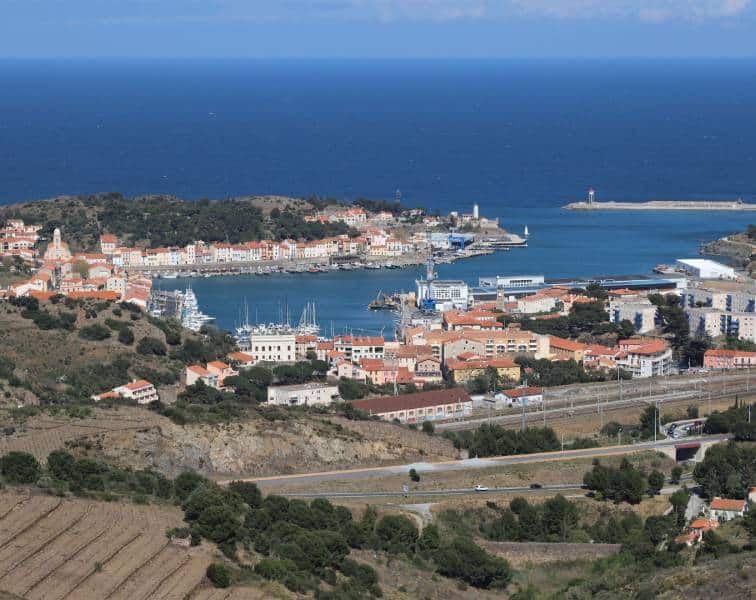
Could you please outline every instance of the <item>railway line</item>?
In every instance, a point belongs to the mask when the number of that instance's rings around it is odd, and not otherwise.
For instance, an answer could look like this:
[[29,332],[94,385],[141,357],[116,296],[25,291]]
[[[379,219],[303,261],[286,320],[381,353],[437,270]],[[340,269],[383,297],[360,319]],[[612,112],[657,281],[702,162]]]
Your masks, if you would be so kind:
[[450,430],[455,431],[475,428],[484,423],[497,423],[507,425],[545,423],[586,415],[602,415],[620,410],[657,404],[660,408],[693,404],[698,406],[709,404],[713,401],[756,393],[749,372],[713,375],[709,377],[689,376],[592,384],[583,384],[545,389],[543,406],[515,408],[500,410],[478,410],[469,418],[437,424],[436,429],[440,431]]

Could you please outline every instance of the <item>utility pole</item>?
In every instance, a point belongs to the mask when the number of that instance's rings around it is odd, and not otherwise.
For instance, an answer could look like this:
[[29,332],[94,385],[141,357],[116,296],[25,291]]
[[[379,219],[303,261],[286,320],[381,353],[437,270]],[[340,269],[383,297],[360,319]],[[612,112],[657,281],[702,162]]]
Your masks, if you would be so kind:
[[520,403],[522,411],[521,414],[521,431],[525,431],[525,404],[523,403],[521,397],[520,399]]
[[542,398],[542,402],[543,422],[543,426],[545,429],[546,425],[546,399],[545,388],[543,391]]
[[655,409],[654,422],[654,441],[656,444],[657,440],[657,436],[658,428],[657,424],[658,414],[658,402],[657,400],[654,404]]
[[[561,437],[561,451],[563,454],[564,450],[564,432],[562,432]],[[749,415],[750,413],[750,405],[749,407]],[[749,421],[750,423],[750,420]]]
[[621,425],[618,429],[618,446],[621,445],[621,437],[622,429]]

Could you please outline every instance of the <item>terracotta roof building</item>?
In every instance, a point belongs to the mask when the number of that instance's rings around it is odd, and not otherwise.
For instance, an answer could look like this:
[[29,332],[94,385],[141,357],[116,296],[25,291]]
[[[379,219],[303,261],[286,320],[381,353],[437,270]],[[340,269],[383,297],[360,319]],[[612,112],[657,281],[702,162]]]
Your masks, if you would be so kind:
[[385,420],[397,420],[401,422],[412,423],[421,422],[425,420],[439,420],[450,419],[469,415],[472,410],[472,400],[466,390],[462,388],[439,390],[394,396],[389,396],[363,400],[353,401],[352,405],[356,408]]

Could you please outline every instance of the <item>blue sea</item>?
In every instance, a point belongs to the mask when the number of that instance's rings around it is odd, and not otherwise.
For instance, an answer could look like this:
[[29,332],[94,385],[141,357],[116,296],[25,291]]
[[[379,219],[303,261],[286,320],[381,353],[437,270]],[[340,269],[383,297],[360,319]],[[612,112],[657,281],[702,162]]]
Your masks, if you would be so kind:
[[[119,191],[125,194],[164,193],[192,199],[255,194],[390,198],[400,189],[404,203],[442,211],[467,210],[477,201],[484,215],[500,217],[503,227],[518,233],[528,224],[531,235],[529,248],[439,267],[440,275],[476,282],[479,275],[533,273],[554,277],[648,273],[655,264],[697,254],[699,243],[746,227],[750,217],[744,213],[567,213],[559,206],[584,197],[586,188],[595,186],[599,199],[712,198],[756,200],[756,60],[650,61],[62,61],[0,60],[0,203],[98,191]],[[284,306],[297,315],[305,301],[315,301],[325,330],[379,331],[390,323],[388,317],[368,313],[365,305],[380,290],[411,289],[418,270],[207,279],[192,281],[204,310],[215,315],[222,326],[233,327],[244,299],[260,322],[278,318]],[[160,284],[182,286],[188,282],[177,280]]]

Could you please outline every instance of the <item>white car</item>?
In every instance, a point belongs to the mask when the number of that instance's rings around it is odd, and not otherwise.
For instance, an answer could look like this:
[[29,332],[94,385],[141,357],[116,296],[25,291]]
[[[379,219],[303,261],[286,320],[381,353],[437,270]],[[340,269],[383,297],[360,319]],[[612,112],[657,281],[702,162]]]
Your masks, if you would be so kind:
[[489,488],[485,486],[479,484],[475,486],[474,490],[480,492],[485,492],[489,490]]

